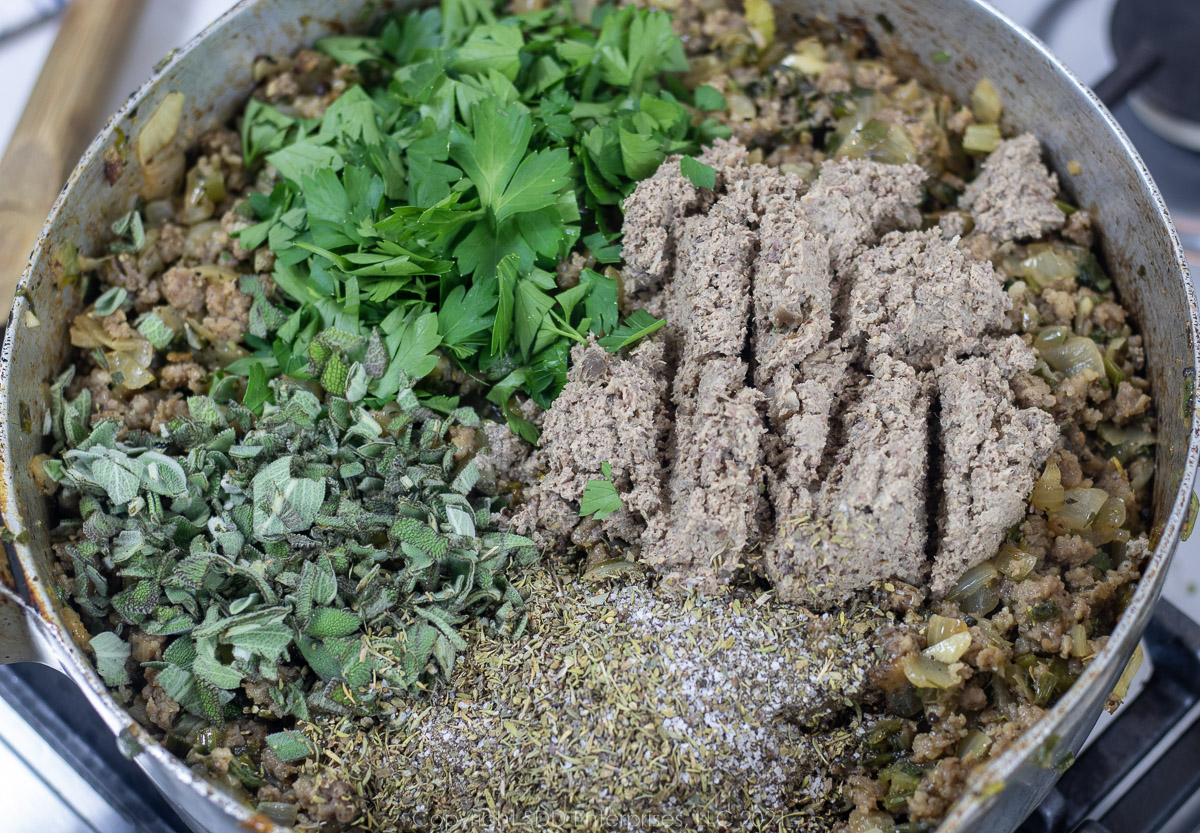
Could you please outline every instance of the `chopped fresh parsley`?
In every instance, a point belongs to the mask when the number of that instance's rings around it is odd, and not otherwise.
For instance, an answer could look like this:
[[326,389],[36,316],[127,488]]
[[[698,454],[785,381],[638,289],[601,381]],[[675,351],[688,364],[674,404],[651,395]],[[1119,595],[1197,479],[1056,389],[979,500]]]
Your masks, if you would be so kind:
[[612,468],[608,461],[601,463],[601,471],[604,479],[596,480],[589,480],[585,485],[581,501],[580,516],[584,517],[591,516],[597,520],[602,520],[623,507],[621,499],[612,480]]
[[716,184],[716,172],[714,168],[691,157],[683,157],[680,161],[681,171],[696,187],[709,190],[714,189]]
[[694,102],[697,109],[704,111],[718,111],[727,109],[728,105],[726,99],[719,91],[709,85],[704,85],[697,88],[694,93]]
[[[576,286],[560,287],[553,270],[571,251],[588,251],[599,264],[620,262],[621,201],[670,154],[691,154],[727,131],[714,120],[693,114],[726,106],[719,92],[705,87],[687,101],[665,88],[662,80],[689,67],[666,12],[602,6],[581,23],[566,2],[535,13],[499,18],[491,0],[443,0],[442,7],[395,17],[374,37],[342,36],[323,39],[316,46],[337,61],[356,65],[361,82],[342,93],[318,119],[295,117],[256,99],[246,105],[241,132],[246,164],[273,166],[280,176],[271,193],[253,193],[238,210],[254,222],[238,233],[244,249],[267,245],[276,255],[273,278],[281,293],[274,303],[255,287],[248,342],[254,353],[229,369],[249,380],[245,405],[256,410],[267,400],[267,379],[279,375],[315,379],[375,407],[393,400],[405,381],[421,379],[447,357],[484,384],[519,434],[537,436],[508,404],[518,391],[547,407],[564,385],[570,347],[592,333],[625,346],[654,330],[645,323],[619,325],[616,280],[587,270]],[[386,372],[363,373],[368,345]],[[317,335],[340,332],[340,344],[318,343]],[[688,159],[701,177],[711,169]],[[689,95],[673,78],[671,89]]]
[[655,318],[644,310],[639,309],[626,318],[625,322],[615,328],[611,334],[599,339],[599,343],[610,352],[616,352],[629,346],[656,331],[666,324],[665,320]]

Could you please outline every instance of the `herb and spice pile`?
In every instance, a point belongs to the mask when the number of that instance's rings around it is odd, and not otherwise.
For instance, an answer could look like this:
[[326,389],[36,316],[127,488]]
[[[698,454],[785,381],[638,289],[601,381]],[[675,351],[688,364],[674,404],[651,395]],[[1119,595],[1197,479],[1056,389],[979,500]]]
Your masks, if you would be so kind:
[[[47,387],[51,414],[34,474],[57,505],[55,588],[72,629],[117,699],[186,763],[275,822],[301,831],[786,830],[901,833],[932,830],[982,767],[1040,719],[1102,646],[1127,604],[1147,553],[1156,428],[1141,338],[1097,255],[1092,216],[1068,202],[1032,135],[1002,135],[1003,101],[986,78],[962,104],[889,68],[861,23],[778,18],[765,0],[607,5],[446,0],[438,7],[387,17],[367,34],[330,36],[291,56],[249,56],[257,86],[234,120],[187,147],[174,135],[183,97],[172,93],[135,138],[105,155],[111,177],[140,162],[146,183],[142,198],[114,223],[106,251],[63,255],[64,270],[86,304],[70,325],[73,360]],[[1046,748],[1047,767],[1071,762]]]

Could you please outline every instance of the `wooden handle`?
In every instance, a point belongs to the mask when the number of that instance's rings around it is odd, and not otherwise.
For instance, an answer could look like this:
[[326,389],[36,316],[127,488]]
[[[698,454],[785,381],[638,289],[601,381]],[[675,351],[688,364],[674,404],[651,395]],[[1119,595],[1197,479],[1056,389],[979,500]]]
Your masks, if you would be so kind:
[[100,121],[109,114],[100,111],[107,99],[109,70],[123,50],[127,36],[141,8],[142,0],[74,0],[66,11],[53,45],[0,164],[0,309],[6,318],[16,287],[48,212],[78,159],[94,135]]

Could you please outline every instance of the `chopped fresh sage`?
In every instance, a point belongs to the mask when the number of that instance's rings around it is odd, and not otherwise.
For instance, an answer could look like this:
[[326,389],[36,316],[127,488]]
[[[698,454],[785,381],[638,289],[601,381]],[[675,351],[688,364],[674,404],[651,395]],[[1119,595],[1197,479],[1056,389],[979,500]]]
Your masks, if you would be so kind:
[[91,638],[90,645],[95,654],[97,668],[106,685],[114,687],[129,684],[131,680],[125,664],[131,655],[131,646],[119,637],[116,633],[110,631],[101,633]]
[[103,317],[111,315],[124,304],[128,296],[127,290],[122,287],[114,286],[102,293],[95,303],[94,311],[97,316]]
[[137,210],[133,210],[117,219],[112,225],[111,229],[117,240],[110,244],[109,248],[113,253],[128,252],[140,252],[145,245],[146,237],[141,213]]
[[[83,612],[97,619],[170,639],[160,660],[146,663],[168,695],[196,716],[220,722],[243,685],[265,683],[276,712],[306,719],[312,712],[367,713],[436,675],[447,675],[466,643],[457,631],[472,621],[512,635],[524,629],[524,602],[506,578],[511,563],[530,564],[537,554],[532,541],[493,526],[490,500],[472,495],[479,471],[447,439],[450,429],[476,429],[481,423],[473,409],[458,407],[446,416],[423,407],[406,383],[396,405],[371,413],[343,396],[319,397],[295,383],[272,379],[259,419],[237,400],[195,396],[187,401],[189,416],[171,421],[158,436],[136,431],[121,433],[117,421],[104,419],[89,428],[90,394],[65,399],[70,370],[52,386],[51,431],[62,460],[46,471],[78,499],[83,535],[65,548],[74,568],[74,599]],[[101,674],[109,685],[126,684],[130,646],[112,631],[91,639]],[[312,356],[329,370],[355,339],[333,333],[313,340]]]
[[316,751],[311,741],[302,734],[295,731],[287,730],[269,735],[265,739],[268,746],[280,760],[286,763],[303,759],[309,757]]

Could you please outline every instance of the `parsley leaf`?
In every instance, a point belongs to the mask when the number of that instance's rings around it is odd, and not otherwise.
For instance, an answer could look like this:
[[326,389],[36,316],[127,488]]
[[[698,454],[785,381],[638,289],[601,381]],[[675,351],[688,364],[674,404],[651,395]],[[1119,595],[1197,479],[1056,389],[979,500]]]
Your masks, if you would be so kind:
[[607,462],[602,462],[601,469],[604,479],[586,481],[580,505],[580,517],[592,516],[597,520],[602,520],[624,506],[612,480],[612,474],[611,465]]
[[646,336],[651,334],[665,325],[666,321],[661,319],[657,319],[644,310],[639,309],[626,318],[625,322],[613,330],[611,334],[599,339],[599,343],[610,352],[615,352],[630,346]]
[[703,85],[694,90],[694,102],[697,109],[704,111],[717,111],[727,109],[728,105],[724,96],[713,87],[707,85]]
[[683,157],[680,161],[680,167],[682,172],[696,187],[711,190],[716,186],[716,173],[715,169],[691,157]]

